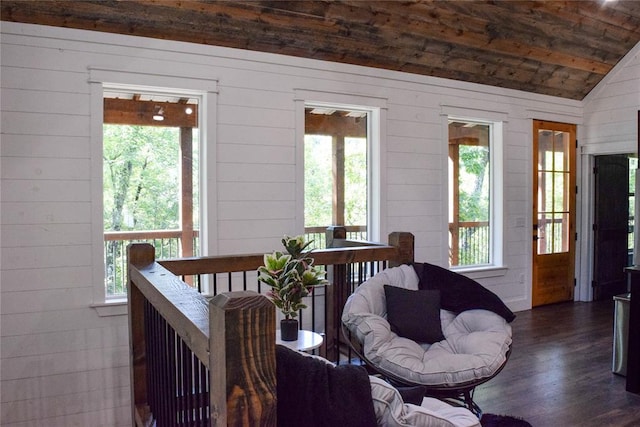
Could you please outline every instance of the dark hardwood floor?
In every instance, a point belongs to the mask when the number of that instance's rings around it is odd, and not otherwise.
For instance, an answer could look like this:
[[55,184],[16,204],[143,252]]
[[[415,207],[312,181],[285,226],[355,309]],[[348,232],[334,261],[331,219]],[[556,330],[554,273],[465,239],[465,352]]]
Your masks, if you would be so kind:
[[640,396],[625,391],[626,378],[612,373],[612,357],[614,305],[612,301],[589,303],[565,303],[541,307],[519,313],[513,323],[513,345],[511,357],[504,369],[494,379],[476,388],[475,399],[485,413],[506,414],[520,417],[530,422],[534,427],[557,426],[640,426]]

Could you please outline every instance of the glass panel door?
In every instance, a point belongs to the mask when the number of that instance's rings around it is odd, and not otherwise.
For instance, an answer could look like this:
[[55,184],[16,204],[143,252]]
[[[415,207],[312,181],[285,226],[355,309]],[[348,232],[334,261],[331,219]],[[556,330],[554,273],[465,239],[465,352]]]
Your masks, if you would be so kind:
[[534,121],[533,131],[534,149],[534,183],[533,236],[532,301],[534,306],[569,300],[573,298],[574,281],[575,221],[575,125],[551,122]]
[[543,129],[538,131],[538,237],[537,242],[538,254],[548,254],[568,251],[569,227],[569,207],[570,193],[569,184],[571,171],[569,167],[569,132],[557,131]]

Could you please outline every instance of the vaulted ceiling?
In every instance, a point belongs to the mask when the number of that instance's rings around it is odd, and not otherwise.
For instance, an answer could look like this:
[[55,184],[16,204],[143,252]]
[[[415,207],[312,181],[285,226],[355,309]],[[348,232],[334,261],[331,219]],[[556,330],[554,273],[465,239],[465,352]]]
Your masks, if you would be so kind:
[[374,67],[527,91],[580,100],[640,41],[640,0],[557,1],[448,1],[426,0],[386,1],[345,0],[329,1],[246,1],[144,0],[58,1],[1,0],[1,20],[84,29],[245,49]]

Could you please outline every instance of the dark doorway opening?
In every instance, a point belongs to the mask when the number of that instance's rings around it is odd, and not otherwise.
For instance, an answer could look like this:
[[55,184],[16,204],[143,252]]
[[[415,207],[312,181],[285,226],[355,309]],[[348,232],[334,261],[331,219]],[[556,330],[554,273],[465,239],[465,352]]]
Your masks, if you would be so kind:
[[595,183],[593,231],[594,235],[593,300],[601,300],[610,299],[615,295],[627,292],[627,278],[624,270],[627,266],[632,265],[635,175],[637,164],[637,157],[624,154],[596,156],[594,171]]

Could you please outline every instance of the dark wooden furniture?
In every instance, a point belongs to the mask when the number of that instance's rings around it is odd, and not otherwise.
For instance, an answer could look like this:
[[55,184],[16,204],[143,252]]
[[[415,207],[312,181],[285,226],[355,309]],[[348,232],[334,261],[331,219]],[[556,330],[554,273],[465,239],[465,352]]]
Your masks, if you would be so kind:
[[626,390],[633,393],[640,394],[640,266],[632,266],[625,269],[628,275],[629,285],[631,296],[629,304],[629,327],[628,331],[627,364]]

